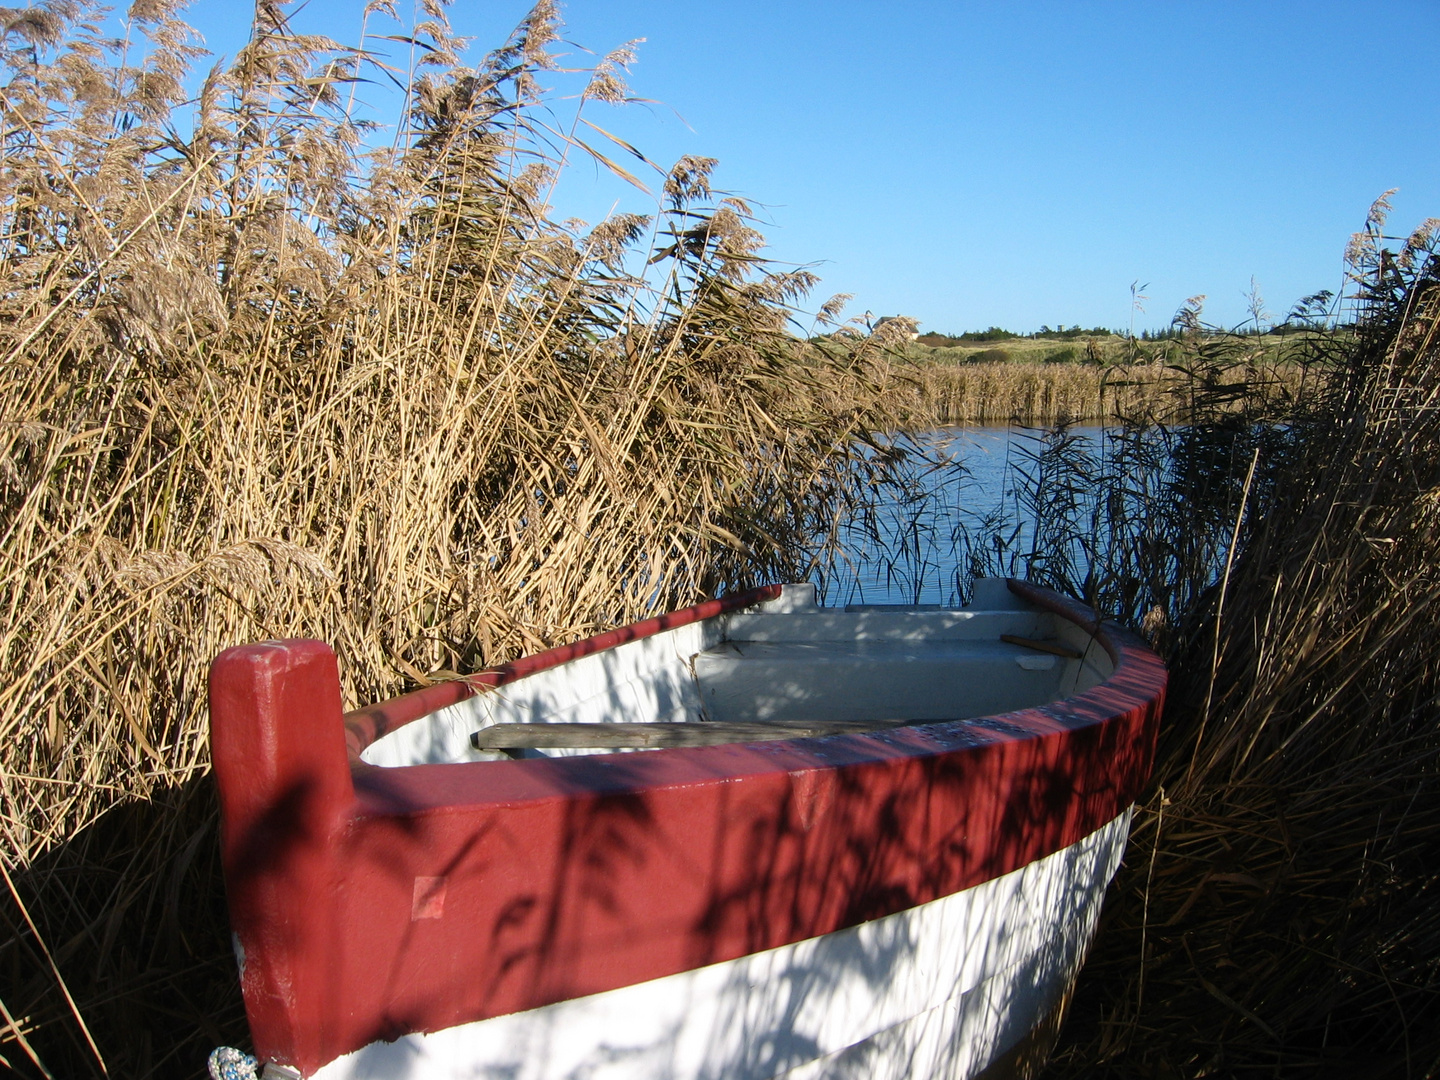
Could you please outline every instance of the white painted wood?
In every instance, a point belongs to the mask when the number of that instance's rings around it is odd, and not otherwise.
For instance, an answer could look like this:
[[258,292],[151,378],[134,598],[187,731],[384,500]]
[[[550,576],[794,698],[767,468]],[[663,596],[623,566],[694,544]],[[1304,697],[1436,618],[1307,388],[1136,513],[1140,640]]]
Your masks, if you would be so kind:
[[724,637],[728,640],[768,641],[949,641],[998,639],[1002,633],[1034,637],[1053,636],[1055,616],[1037,611],[979,611],[967,609],[942,609],[926,610],[907,608],[851,610],[820,608],[786,613],[773,613],[762,611],[740,611],[724,616]]
[[818,602],[817,592],[813,583],[803,582],[801,583],[786,583],[781,586],[781,595],[776,599],[759,604],[753,610],[776,613],[804,612],[814,610]]
[[786,1080],[967,1080],[1010,1050],[1059,1005],[1066,988],[1079,970],[1098,918],[1099,905],[1091,905],[1058,932],[1050,948],[1039,950],[1015,966],[938,1005],[846,1048],[783,1073]]
[[892,641],[728,641],[697,655],[693,665],[709,717],[721,721],[910,719],[966,719],[1031,707],[1063,697],[1067,671],[1078,669],[1078,663],[997,640],[906,640]]
[[1011,1047],[1056,1005],[1093,932],[1103,893],[1123,853],[1130,817],[1129,811],[1069,848],[975,888],[829,935],[601,994],[364,1048],[328,1064],[315,1075],[322,1080],[811,1080],[966,1080]]
[[[716,619],[666,631],[587,656],[477,695],[404,726],[376,741],[361,754],[362,761],[384,766],[499,759],[502,755],[476,751],[470,742],[470,734],[493,723],[596,722],[659,722],[701,719],[702,705],[691,666],[692,657],[720,641],[722,624]],[[550,750],[548,756],[594,752],[589,750]]]
[[[386,766],[498,759],[501,755],[474,749],[469,735],[494,723],[562,723],[806,720],[966,719],[1020,709],[1073,695],[1103,681],[1113,668],[1106,653],[1086,632],[1067,621],[1031,608],[1002,588],[976,588],[991,609],[923,610],[900,608],[851,612],[815,607],[813,585],[785,586],[780,598],[753,609],[678,628],[585,657],[476,696],[404,726],[372,744],[360,756],[368,763]],[[1002,633],[1039,638],[1055,637],[1084,652],[1082,661],[1066,660],[998,640]],[[572,756],[605,752],[649,752],[643,748],[551,748],[518,751],[521,756]]]
[[1062,686],[1062,697],[1073,696],[1100,684],[1113,673],[1114,665],[1098,639],[1082,627],[1065,619],[1055,619],[1055,637],[1060,641],[1080,651],[1083,657],[1078,663],[1072,662]]

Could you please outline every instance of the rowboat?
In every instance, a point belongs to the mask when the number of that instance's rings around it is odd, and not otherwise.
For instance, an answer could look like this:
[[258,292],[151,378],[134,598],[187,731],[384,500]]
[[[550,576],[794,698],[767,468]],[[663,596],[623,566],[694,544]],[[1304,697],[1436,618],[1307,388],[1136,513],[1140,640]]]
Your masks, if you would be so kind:
[[335,653],[317,640],[274,641],[227,650],[210,669],[211,742],[222,815],[222,851],[237,962],[254,1047],[268,1077],[560,1080],[751,1080],[855,1077],[914,1080],[1002,1075],[1040,1051],[1084,954],[1126,841],[1132,806],[1150,771],[1166,673],[1141,639],[1058,594],[1015,579],[980,579],[963,609],[817,607],[811,585],[770,586],[688,608],[343,715]]

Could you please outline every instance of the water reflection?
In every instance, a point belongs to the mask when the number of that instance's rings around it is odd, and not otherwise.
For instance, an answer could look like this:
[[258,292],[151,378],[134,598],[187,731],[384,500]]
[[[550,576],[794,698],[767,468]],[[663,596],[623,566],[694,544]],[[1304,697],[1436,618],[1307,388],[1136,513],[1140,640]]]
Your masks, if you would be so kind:
[[[909,434],[908,439],[920,453],[903,486],[871,509],[850,519],[841,530],[841,551],[819,579],[824,602],[832,606],[864,604],[914,604],[958,607],[967,599],[969,582],[982,570],[1012,571],[1011,563],[1036,547],[1034,517],[1027,503],[1026,488],[1032,488],[1043,431],[1014,426],[1000,427],[951,427]],[[1107,428],[1075,426],[1066,432],[1076,456],[1104,454]]]

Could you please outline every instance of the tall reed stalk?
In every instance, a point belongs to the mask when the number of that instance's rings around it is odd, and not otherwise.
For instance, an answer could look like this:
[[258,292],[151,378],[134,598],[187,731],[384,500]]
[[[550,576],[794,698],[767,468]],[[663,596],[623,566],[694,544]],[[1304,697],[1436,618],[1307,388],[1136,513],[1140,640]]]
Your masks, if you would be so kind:
[[1112,435],[1101,455],[1078,448],[1064,428],[1045,436],[1017,483],[1035,525],[1025,546],[979,545],[989,558],[1084,596],[1104,612],[1143,626],[1170,659],[1173,681],[1154,782],[1144,802],[1053,1072],[1057,1076],[1433,1076],[1440,1072],[1440,768],[1440,659],[1433,633],[1440,584],[1440,266],[1431,223],[1388,250],[1383,198],[1350,249],[1353,291],[1341,313],[1354,325],[1310,340],[1307,392],[1279,400],[1247,382],[1245,339],[1190,335],[1181,427],[1133,424]]
[[245,1040],[221,899],[204,727],[207,661],[226,646],[269,637],[314,636],[336,646],[347,701],[364,702],[757,581],[804,577],[817,539],[855,488],[845,461],[888,421],[868,341],[821,353],[790,332],[811,275],[767,266],[746,205],[711,188],[712,160],[689,158],[644,180],[659,190],[653,216],[622,214],[589,229],[552,223],[547,199],[567,159],[608,153],[576,136],[589,109],[626,101],[624,49],[598,63],[575,109],[546,95],[560,26],[552,3],[541,2],[504,46],[469,67],[436,5],[409,34],[421,59],[402,79],[409,112],[388,141],[354,112],[359,80],[397,76],[371,53],[294,33],[279,0],[259,0],[252,37],[233,62],[185,89],[199,51],[171,0],[136,2],[120,44],[95,29],[103,9],[70,1],[0,12],[0,607],[0,843],[10,879],[0,951],[0,1052],[11,1066],[43,1075],[191,1076],[211,1044]]

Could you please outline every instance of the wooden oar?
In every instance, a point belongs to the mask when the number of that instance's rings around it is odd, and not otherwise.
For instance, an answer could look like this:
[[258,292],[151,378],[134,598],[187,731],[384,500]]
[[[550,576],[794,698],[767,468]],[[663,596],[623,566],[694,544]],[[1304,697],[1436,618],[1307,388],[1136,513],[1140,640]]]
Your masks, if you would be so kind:
[[481,750],[501,752],[521,748],[586,748],[685,747],[789,739],[847,733],[861,733],[928,721],[887,720],[871,721],[777,721],[715,721],[636,723],[500,723],[482,729],[469,736],[472,745]]
[[999,636],[1001,641],[1071,659],[1079,659],[1083,657],[1083,653],[1071,646],[1060,641],[1050,640],[1034,639],[1006,633]]

